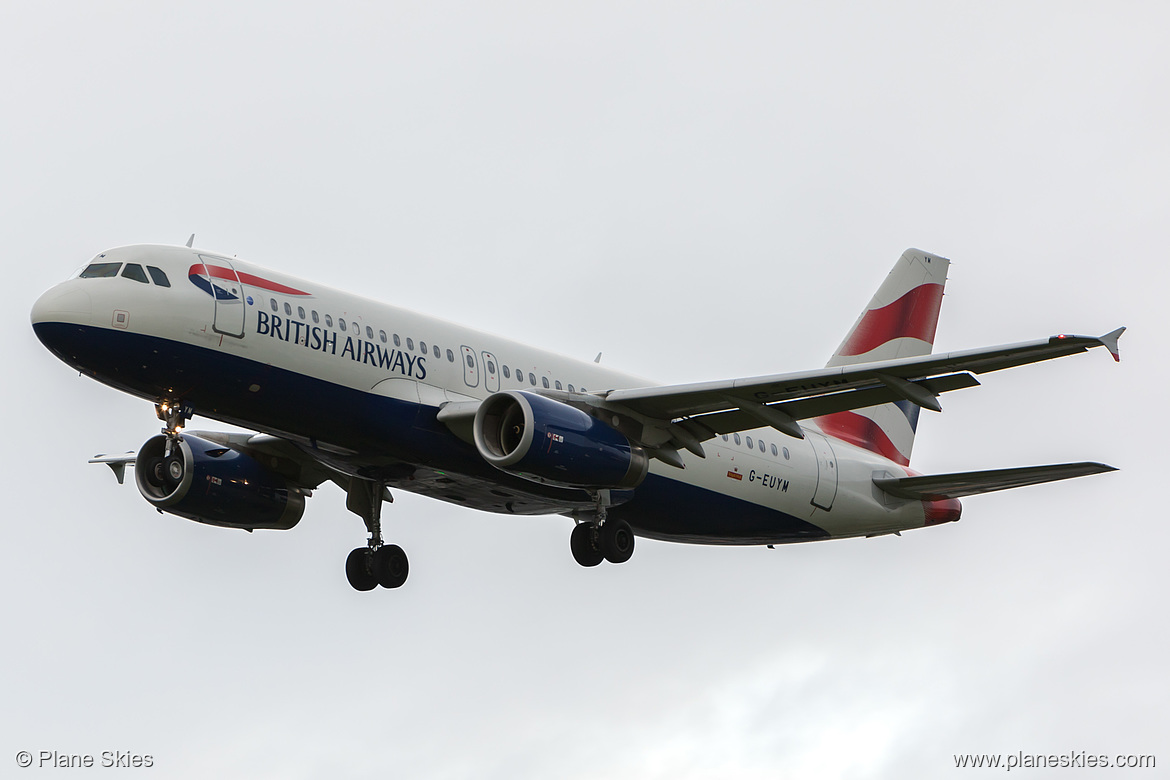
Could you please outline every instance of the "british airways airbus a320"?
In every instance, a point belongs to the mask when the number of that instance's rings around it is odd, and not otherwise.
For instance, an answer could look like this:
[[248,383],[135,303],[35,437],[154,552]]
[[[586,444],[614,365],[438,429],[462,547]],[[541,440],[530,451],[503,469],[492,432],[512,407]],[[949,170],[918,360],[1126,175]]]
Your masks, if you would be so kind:
[[[577,564],[624,563],[633,554],[635,537],[703,544],[761,545],[887,534],[959,520],[959,497],[1113,470],[1099,463],[1076,463],[924,476],[908,469],[920,409],[940,411],[939,394],[980,384],[974,375],[1105,347],[1117,360],[1120,329],[1099,337],[1064,335],[1003,346],[931,355],[949,260],[914,248],[904,253],[823,370],[665,386],[297,278],[198,248],[137,244],[105,251],[36,301],[31,318],[37,337],[57,357],[84,375],[153,403],[164,430],[127,456],[96,456],[121,478],[130,464],[140,493],[157,509],[207,524],[240,529],[289,529],[298,523],[313,489],[330,480],[347,492],[347,508],[363,519],[370,540],[349,554],[344,569],[356,590],[402,586],[408,573],[404,550],[382,540],[381,510],[393,487],[500,514],[562,514],[575,522],[567,541]],[[255,434],[181,431],[194,413],[253,430]]]

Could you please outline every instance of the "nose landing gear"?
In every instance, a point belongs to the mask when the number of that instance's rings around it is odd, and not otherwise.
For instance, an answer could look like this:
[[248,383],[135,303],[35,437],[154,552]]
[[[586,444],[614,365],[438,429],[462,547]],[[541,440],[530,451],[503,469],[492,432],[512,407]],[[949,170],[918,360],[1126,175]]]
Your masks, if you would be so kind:
[[185,473],[186,465],[180,453],[176,451],[176,445],[180,438],[180,433],[186,421],[193,416],[194,408],[179,401],[165,400],[155,404],[156,416],[165,423],[162,432],[166,437],[166,445],[161,457],[154,457],[142,466],[145,470],[148,483],[156,488],[172,490],[182,483]]
[[170,457],[173,443],[178,440],[180,431],[184,426],[185,422],[193,416],[194,409],[191,405],[178,401],[165,400],[155,404],[156,415],[160,421],[165,422],[162,432],[168,439],[164,457]]

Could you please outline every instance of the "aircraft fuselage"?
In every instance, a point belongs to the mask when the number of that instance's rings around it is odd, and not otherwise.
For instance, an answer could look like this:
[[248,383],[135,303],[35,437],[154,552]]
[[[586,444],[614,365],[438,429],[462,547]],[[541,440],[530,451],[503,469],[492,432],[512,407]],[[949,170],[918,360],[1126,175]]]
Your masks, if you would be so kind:
[[[515,514],[570,513],[593,504],[587,491],[534,482],[499,470],[436,417],[443,404],[480,401],[502,390],[589,393],[653,385],[650,381],[266,269],[233,258],[186,247],[139,245],[109,250],[91,262],[118,264],[116,275],[69,279],[46,292],[35,305],[32,322],[39,338],[58,358],[98,381],[150,401],[180,400],[200,415],[291,440],[315,458],[343,472],[478,509]],[[721,544],[762,544],[889,533],[958,518],[957,500],[930,514],[927,502],[892,498],[873,485],[875,475],[905,476],[910,470],[869,451],[808,428],[803,440],[766,428],[714,438],[704,444],[706,459],[682,451],[684,470],[653,459],[647,479],[633,489],[613,492],[611,514],[628,521],[638,535],[678,541]],[[124,275],[131,263],[145,270]]]

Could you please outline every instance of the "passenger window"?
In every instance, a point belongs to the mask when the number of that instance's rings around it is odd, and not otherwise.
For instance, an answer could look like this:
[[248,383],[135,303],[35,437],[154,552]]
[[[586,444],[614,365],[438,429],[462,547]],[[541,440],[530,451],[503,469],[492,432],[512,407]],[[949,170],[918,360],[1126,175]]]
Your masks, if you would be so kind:
[[388,339],[387,334],[384,330],[379,330],[379,336],[381,343],[387,343]]
[[751,449],[754,448],[754,445],[752,437],[748,436],[746,438],[746,442],[747,448]]
[[741,444],[741,438],[739,434],[734,432],[733,437],[734,442],[737,446]]
[[765,452],[765,444],[762,440],[758,440],[758,448],[760,452]]
[[352,328],[354,333],[360,336],[361,332],[361,327],[359,323],[355,321],[351,321]]
[[413,351],[414,349],[414,344],[412,339],[407,337],[406,342],[408,350]]
[[326,314],[324,318],[326,327],[333,328],[333,321],[331,315]]
[[575,392],[574,390],[574,386],[570,383],[567,387],[569,393]]
[[783,455],[783,456],[787,461],[790,457],[789,451],[787,447],[783,447],[782,451]]
[[[420,341],[419,344],[420,350],[423,355],[425,355],[429,352],[426,344],[424,341]],[[491,373],[495,371],[490,369]]]
[[519,383],[523,385],[524,379],[524,375],[522,371],[518,370],[516,372],[516,377]]
[[562,385],[560,381],[556,379],[555,384],[555,389],[559,390],[563,390]]
[[730,438],[728,434],[723,434],[722,436],[722,440],[726,442],[728,442]]
[[79,278],[108,278],[117,276],[118,271],[121,267],[122,263],[90,263],[81,273]]
[[374,337],[374,335],[372,327],[367,325],[365,331],[366,329],[366,335],[368,339],[372,341]]
[[285,302],[283,306],[286,316],[291,316],[292,312],[290,303]]
[[468,354],[465,357],[468,368],[475,369],[475,363],[472,355]]
[[502,365],[502,372],[505,379],[511,378],[510,370],[507,365]]
[[393,334],[393,342],[396,347],[401,347],[401,340],[398,334]]
[[347,330],[347,325],[345,319],[338,317],[338,326],[339,330],[343,331],[343,332]]
[[454,361],[454,355],[452,350],[448,349],[446,351],[447,358],[449,362],[453,363]]
[[131,263],[126,265],[122,273],[122,277],[130,279],[139,282],[149,284],[145,271],[142,266],[138,264]]
[[534,386],[536,385],[536,379],[534,374],[530,372],[529,375],[529,380],[531,385]]
[[433,345],[433,354],[436,359],[439,359],[441,356],[440,348],[436,345]]
[[547,377],[542,377],[542,383],[544,388],[547,389],[549,388],[549,381]]
[[318,312],[316,310],[312,310],[311,313],[312,320],[315,324],[319,324],[320,321]]
[[487,370],[489,375],[492,375],[496,373],[496,368],[494,363],[490,360],[488,360],[487,365]]
[[147,266],[147,270],[155,285],[162,287],[169,287],[171,286],[168,278],[164,271],[154,266]]
[[777,456],[778,454],[777,446],[775,444],[771,444],[770,447],[772,456]]
[[271,310],[275,313],[279,310],[277,301],[274,299],[270,299],[270,304]]
[[301,320],[304,320],[306,317],[306,312],[304,308],[298,305],[298,315]]

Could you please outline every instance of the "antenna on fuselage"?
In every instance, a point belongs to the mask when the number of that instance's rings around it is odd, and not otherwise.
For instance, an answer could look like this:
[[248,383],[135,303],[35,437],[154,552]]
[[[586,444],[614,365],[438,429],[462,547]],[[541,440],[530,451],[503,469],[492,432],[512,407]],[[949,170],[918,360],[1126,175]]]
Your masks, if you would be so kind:
[[602,352],[599,352],[595,358],[593,362],[598,364],[601,362]]
[[195,235],[196,234],[192,233],[189,238],[186,244],[187,248],[192,248]]

